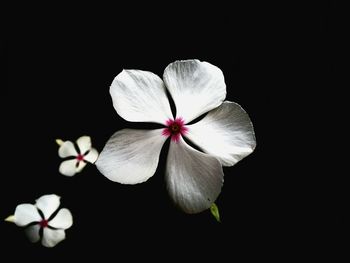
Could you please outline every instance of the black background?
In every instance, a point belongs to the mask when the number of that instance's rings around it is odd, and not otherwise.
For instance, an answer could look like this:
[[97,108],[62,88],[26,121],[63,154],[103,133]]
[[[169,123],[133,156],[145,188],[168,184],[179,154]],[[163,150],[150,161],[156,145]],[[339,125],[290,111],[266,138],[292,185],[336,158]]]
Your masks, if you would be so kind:
[[[94,6],[41,7],[46,11],[15,13],[7,20],[8,30],[2,45],[6,76],[2,108],[3,158],[1,219],[13,213],[18,204],[32,202],[41,195],[53,193],[61,196],[62,206],[71,210],[74,218],[74,226],[66,231],[67,239],[51,250],[29,242],[20,228],[5,222],[1,223],[1,248],[11,253],[12,261],[25,255],[30,259],[39,257],[46,260],[98,257],[118,261],[125,256],[158,259],[207,256],[218,257],[225,254],[252,256],[275,255],[276,251],[298,251],[306,248],[295,244],[295,240],[306,243],[313,238],[317,228],[325,224],[336,230],[345,222],[339,202],[344,197],[332,180],[324,190],[326,179],[315,174],[312,157],[308,154],[315,149],[318,140],[309,129],[320,117],[309,104],[323,93],[323,87],[332,85],[337,72],[334,23],[335,2],[321,0],[317,5],[308,7],[251,3],[227,6],[213,5],[190,6],[174,2],[168,6],[119,6],[99,8]],[[126,122],[114,111],[108,89],[114,77],[124,68],[148,70],[162,76],[164,68],[173,61],[193,58],[207,61],[219,67],[224,72],[227,89],[227,100],[239,103],[249,114],[255,128],[257,147],[253,153],[233,167],[224,168],[225,184],[217,201],[223,222],[219,225],[208,211],[195,215],[187,215],[176,209],[167,194],[164,182],[165,165],[168,143],[163,147],[159,166],[155,175],[145,183],[131,186],[111,182],[89,164],[81,173],[69,178],[58,173],[60,161],[54,139],[74,140],[83,135],[90,135],[94,146],[99,152],[113,132],[125,128],[151,128],[151,126]],[[307,146],[303,145],[302,140],[308,140]]]

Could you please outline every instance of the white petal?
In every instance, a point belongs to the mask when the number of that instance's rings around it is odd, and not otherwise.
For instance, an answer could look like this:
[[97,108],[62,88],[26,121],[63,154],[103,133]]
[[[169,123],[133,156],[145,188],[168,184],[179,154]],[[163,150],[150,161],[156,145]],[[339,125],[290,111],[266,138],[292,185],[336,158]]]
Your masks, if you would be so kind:
[[155,172],[158,164],[160,151],[167,137],[162,135],[162,129],[152,130],[137,130],[125,129],[115,133],[108,141],[95,164],[100,171],[100,172],[109,179],[124,184],[134,184],[144,182],[152,176]]
[[220,162],[215,158],[207,154],[199,152],[186,144],[182,137],[178,142],[171,141],[167,159],[166,176],[167,187],[170,195],[178,206],[187,213],[197,213],[209,208],[216,199],[220,192],[223,182],[223,171]]
[[61,229],[55,230],[45,227],[43,230],[43,232],[42,245],[46,247],[53,247],[63,240],[65,239],[65,231]]
[[73,220],[71,212],[67,209],[65,208],[61,208],[63,209],[60,209],[56,216],[49,222],[49,224],[51,227],[63,229],[67,229],[71,227],[73,223]]
[[59,168],[59,172],[64,175],[68,176],[72,176],[76,174],[77,173],[77,169],[76,165],[77,161],[76,159],[71,159],[73,160],[67,160],[62,162]]
[[76,167],[76,173],[77,173],[81,172],[83,168],[87,165],[87,163],[83,161],[80,161],[78,165],[78,167]]
[[98,156],[98,153],[96,149],[92,148],[91,149],[88,154],[84,156],[84,160],[89,161],[87,162],[93,163],[97,160]]
[[88,136],[83,136],[79,138],[78,138],[76,142],[79,148],[80,152],[80,154],[84,154],[89,150],[91,149],[91,138]]
[[226,87],[222,71],[217,67],[206,62],[202,62],[198,60],[187,60],[173,62],[165,69],[163,79],[176,105],[177,118],[182,117],[185,121],[187,123],[205,113],[219,106],[225,98],[226,94]]
[[39,213],[37,209],[34,205],[30,204],[21,204],[16,207],[14,217],[14,223],[19,226],[23,226],[28,225],[28,224],[33,222],[37,222],[41,221],[41,218]]
[[49,218],[58,208],[60,204],[60,197],[54,194],[49,194],[51,195],[45,195],[36,200],[36,206],[41,210],[45,217],[45,219],[49,219]]
[[34,243],[40,240],[39,229],[40,231],[40,226],[41,225],[38,224],[30,226],[25,229],[25,232],[30,241]]
[[172,119],[172,115],[169,102],[166,94],[166,90],[163,81],[156,75],[150,72],[138,70],[124,70],[116,76],[110,88],[110,93],[112,97],[114,107],[120,116],[126,120],[138,122],[154,122],[164,124],[167,119]]
[[187,126],[188,130],[186,136],[204,151],[218,158],[223,165],[231,166],[248,155],[254,150],[256,143],[253,126],[247,113],[243,110],[241,106],[233,102],[225,101],[222,105],[208,113],[202,120],[192,125]]
[[65,141],[59,148],[58,153],[61,158],[63,158],[71,156],[77,156],[78,154],[75,149],[74,144],[70,141]]

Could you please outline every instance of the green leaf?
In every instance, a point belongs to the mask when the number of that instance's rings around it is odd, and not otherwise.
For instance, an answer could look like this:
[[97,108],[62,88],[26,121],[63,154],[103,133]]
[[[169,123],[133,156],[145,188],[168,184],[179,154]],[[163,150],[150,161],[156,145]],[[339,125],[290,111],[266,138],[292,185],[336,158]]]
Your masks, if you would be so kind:
[[210,208],[211,213],[219,223],[220,221],[221,223],[220,218],[219,210],[218,206],[214,203],[213,203]]

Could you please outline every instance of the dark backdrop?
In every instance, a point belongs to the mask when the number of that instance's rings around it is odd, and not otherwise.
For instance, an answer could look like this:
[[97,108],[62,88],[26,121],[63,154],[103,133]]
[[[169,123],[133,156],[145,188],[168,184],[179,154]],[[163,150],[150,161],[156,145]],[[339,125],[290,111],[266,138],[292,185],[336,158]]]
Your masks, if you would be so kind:
[[[320,224],[322,214],[334,226],[343,222],[337,208],[328,197],[315,198],[308,159],[301,158],[302,150],[296,139],[310,121],[297,117],[309,96],[319,87],[331,82],[336,70],[328,42],[332,35],[332,3],[325,1],[309,10],[292,15],[292,6],[279,6],[264,4],[236,4],[224,6],[189,6],[175,3],[157,10],[158,6],[119,6],[103,9],[92,7],[47,7],[46,12],[27,13],[23,18],[19,13],[8,20],[8,31],[2,45],[7,77],[2,114],[3,156],[1,219],[12,213],[17,204],[33,201],[44,194],[54,193],[62,196],[62,206],[70,209],[74,218],[74,226],[66,232],[68,238],[52,250],[29,242],[21,229],[7,223],[1,223],[2,248],[10,252],[13,259],[24,255],[52,260],[63,258],[94,256],[102,257],[113,256],[110,260],[120,261],[124,256],[157,258],[165,252],[166,258],[194,256],[218,256],[223,254],[274,255],[274,251],[289,248],[296,235],[294,231],[302,230],[304,240],[310,238],[309,230]],[[227,100],[239,103],[249,114],[255,128],[257,147],[253,153],[233,167],[224,168],[225,183],[217,202],[223,222],[218,224],[208,211],[195,215],[184,214],[173,206],[165,190],[164,173],[168,142],[163,148],[157,173],[145,183],[131,186],[111,182],[89,164],[81,173],[70,178],[59,174],[58,167],[61,161],[57,154],[56,138],[74,140],[83,134],[91,136],[94,147],[101,151],[108,138],[116,131],[128,127],[143,127],[125,121],[115,113],[109,93],[109,87],[114,77],[124,68],[148,70],[162,76],[164,68],[173,61],[193,58],[208,61],[223,70],[227,87]],[[321,213],[324,207],[334,214]],[[315,142],[310,139],[311,149]]]

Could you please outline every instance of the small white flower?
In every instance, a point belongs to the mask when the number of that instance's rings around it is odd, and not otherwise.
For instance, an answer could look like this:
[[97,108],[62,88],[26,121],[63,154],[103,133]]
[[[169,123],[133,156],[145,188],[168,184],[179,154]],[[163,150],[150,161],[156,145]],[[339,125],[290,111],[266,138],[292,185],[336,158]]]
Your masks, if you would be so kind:
[[71,227],[73,223],[72,215],[68,209],[64,208],[60,209],[56,215],[52,218],[53,215],[59,207],[60,203],[60,197],[54,194],[45,195],[36,200],[36,204],[21,204],[16,207],[14,216],[8,221],[12,221],[18,226],[24,227],[27,226],[26,233],[31,242],[38,242],[42,237],[42,245],[46,247],[53,247],[63,240],[65,239],[65,230]]
[[58,139],[56,141],[60,146],[58,150],[58,153],[61,158],[71,157],[69,159],[62,162],[59,168],[59,172],[64,175],[68,176],[72,176],[77,173],[81,172],[88,162],[93,164],[96,160],[98,156],[97,150],[91,147],[91,138],[88,136],[82,136],[76,141],[77,151],[74,145],[71,141],[63,141]]
[[[222,71],[212,64],[195,60],[186,60],[173,62],[165,69],[163,79],[148,71],[134,70],[124,70],[116,76],[110,88],[114,108],[121,117],[128,121],[141,122],[152,122],[164,125],[164,129],[146,130],[138,130],[126,129],[116,132],[107,142],[96,163],[98,169],[110,180],[125,184],[132,184],[141,183],[149,179],[156,171],[162,146],[167,138],[171,138],[170,146],[167,159],[165,176],[168,190],[175,203],[183,210],[188,213],[197,213],[209,208],[213,203],[220,193],[223,182],[223,173],[222,166],[232,166],[252,152],[256,145],[253,126],[248,115],[239,104],[224,100],[226,95],[226,87]],[[176,116],[172,114],[166,90],[168,90],[176,106]],[[203,152],[198,151],[186,143],[183,136],[190,140],[200,148]],[[208,113],[204,118],[193,124],[188,124],[204,113]]]

